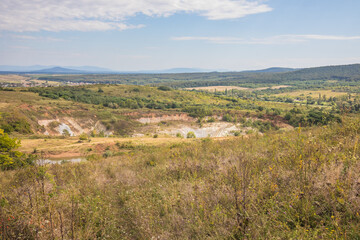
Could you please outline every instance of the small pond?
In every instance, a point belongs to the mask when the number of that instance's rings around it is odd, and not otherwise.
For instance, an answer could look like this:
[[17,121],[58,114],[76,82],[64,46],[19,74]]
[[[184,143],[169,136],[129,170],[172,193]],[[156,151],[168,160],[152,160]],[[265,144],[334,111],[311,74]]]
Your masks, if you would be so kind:
[[37,160],[37,164],[39,165],[56,164],[73,163],[77,163],[81,162],[86,161],[86,159],[81,157],[77,157],[79,158],[75,158],[57,159],[41,159]]

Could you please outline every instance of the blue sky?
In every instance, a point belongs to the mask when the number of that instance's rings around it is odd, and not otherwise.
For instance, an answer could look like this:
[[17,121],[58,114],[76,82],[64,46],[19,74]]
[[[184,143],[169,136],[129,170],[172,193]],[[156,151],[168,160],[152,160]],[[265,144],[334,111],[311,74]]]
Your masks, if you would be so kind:
[[82,0],[72,1],[50,0],[0,0],[0,65],[39,65],[79,66],[90,65],[126,71],[175,68],[182,67],[235,70],[258,69],[275,66],[290,67],[308,67],[315,66],[360,63],[360,0],[169,0]]

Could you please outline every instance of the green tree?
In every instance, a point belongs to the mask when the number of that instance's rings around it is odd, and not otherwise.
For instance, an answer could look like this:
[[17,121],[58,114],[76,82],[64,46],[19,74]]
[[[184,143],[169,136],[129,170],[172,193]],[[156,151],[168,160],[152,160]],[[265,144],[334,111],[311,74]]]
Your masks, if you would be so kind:
[[88,140],[88,136],[85,132],[80,135],[79,136],[79,140],[81,141]]
[[196,136],[194,132],[190,131],[187,133],[187,138],[196,138]]
[[20,152],[15,150],[16,149],[20,146],[20,140],[13,138],[9,137],[7,133],[4,133],[4,130],[0,129],[0,168],[3,170],[8,170],[13,169],[27,165],[32,164],[34,159],[30,156],[28,156]]

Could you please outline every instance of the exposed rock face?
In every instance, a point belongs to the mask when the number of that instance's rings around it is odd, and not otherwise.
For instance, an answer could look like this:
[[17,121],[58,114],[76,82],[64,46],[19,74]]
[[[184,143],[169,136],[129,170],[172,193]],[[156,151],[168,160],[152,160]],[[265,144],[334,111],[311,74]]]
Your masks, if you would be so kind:
[[204,124],[201,128],[198,126],[184,126],[186,125],[176,127],[176,128],[171,129],[162,131],[159,133],[167,134],[175,136],[180,133],[183,137],[186,137],[189,132],[194,132],[194,133],[197,138],[214,137],[223,137],[227,136],[232,135],[234,131],[238,131],[241,129],[240,128],[232,123],[218,122],[216,123],[210,123]]
[[193,118],[188,116],[187,114],[175,114],[173,115],[164,115],[160,116],[152,115],[148,117],[143,117],[139,119],[136,120],[140,122],[141,123],[146,124],[154,123],[158,123],[162,121],[181,121],[190,122],[194,122],[196,119]]
[[68,117],[63,118],[38,120],[38,124],[44,127],[42,134],[55,136],[62,135],[67,132],[71,136],[75,136],[79,135],[84,132],[90,134],[94,129],[97,133],[104,132],[104,135],[111,135],[113,132],[108,131],[104,125],[99,121],[95,121],[91,119],[83,120],[85,119],[76,119]]

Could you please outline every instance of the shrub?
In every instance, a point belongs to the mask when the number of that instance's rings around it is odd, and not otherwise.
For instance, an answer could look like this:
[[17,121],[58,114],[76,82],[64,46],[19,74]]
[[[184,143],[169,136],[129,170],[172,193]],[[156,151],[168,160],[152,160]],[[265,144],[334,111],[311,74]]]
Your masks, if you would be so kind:
[[189,131],[187,134],[187,138],[196,138],[196,136],[194,132],[193,131]]
[[240,136],[241,134],[241,132],[239,131],[235,131],[233,132],[234,136]]
[[65,137],[69,137],[70,136],[70,132],[66,129],[64,129],[62,133],[63,136]]
[[81,133],[83,134],[79,135],[79,140],[83,141],[88,139],[88,135],[85,133]]
[[210,123],[215,122],[215,118],[213,117],[211,117],[206,121]]
[[36,155],[27,155],[18,151],[14,150],[17,149],[20,145],[20,140],[13,138],[9,137],[7,133],[5,133],[1,128],[0,130],[0,169],[5,170],[9,170],[34,164],[35,156]]
[[60,125],[60,122],[56,121],[51,121],[53,122],[50,122],[48,126],[52,129],[54,129]]
[[176,137],[181,138],[183,138],[183,135],[180,133],[178,133],[177,132]]
[[105,151],[105,153],[103,155],[103,157],[107,158],[113,156],[113,152],[109,150]]
[[189,116],[196,118],[204,118],[206,116],[210,116],[212,115],[212,111],[209,109],[205,107],[199,106],[191,106],[184,108],[183,111],[189,113]]
[[222,119],[224,121],[228,122],[232,122],[233,121],[231,116],[229,114],[225,114]]
[[165,86],[160,86],[159,85],[158,90],[165,91],[170,91],[173,89],[171,87]]

